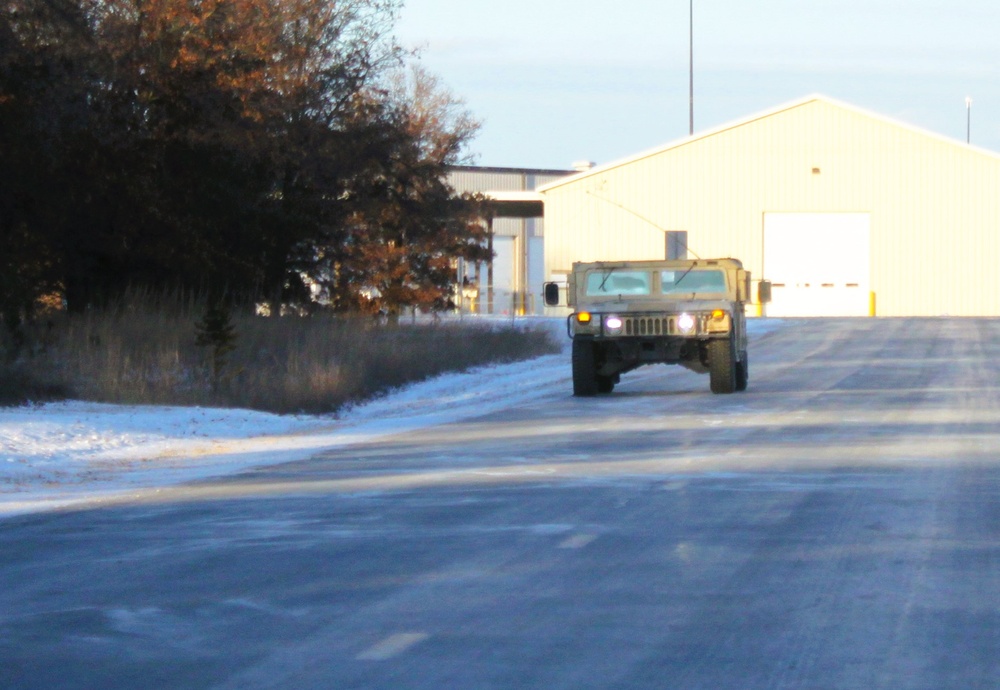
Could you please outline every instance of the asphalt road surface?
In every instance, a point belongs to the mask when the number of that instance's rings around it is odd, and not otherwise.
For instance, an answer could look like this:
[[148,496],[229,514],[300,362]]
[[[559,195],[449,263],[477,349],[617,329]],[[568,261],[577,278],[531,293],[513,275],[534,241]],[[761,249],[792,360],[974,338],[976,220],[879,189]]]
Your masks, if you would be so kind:
[[1000,671],[1000,321],[972,319],[796,320],[751,342],[751,385],[746,393],[723,396],[708,393],[708,379],[675,367],[653,366],[628,375],[613,395],[578,400],[562,389],[527,407],[344,449],[309,460],[208,483],[149,493],[137,501],[0,520],[0,688],[777,688],[997,688]]

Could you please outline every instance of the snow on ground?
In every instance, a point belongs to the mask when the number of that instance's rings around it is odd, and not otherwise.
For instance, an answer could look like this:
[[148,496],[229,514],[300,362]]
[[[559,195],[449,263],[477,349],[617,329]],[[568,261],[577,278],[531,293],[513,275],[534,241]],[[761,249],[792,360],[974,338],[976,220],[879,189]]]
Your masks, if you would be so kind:
[[[277,415],[247,410],[149,406],[120,406],[73,401],[0,409],[0,516],[50,509],[127,493],[135,490],[235,473],[248,468],[305,459],[324,450],[489,413],[531,401],[571,387],[567,351],[522,362],[482,367],[465,372],[445,375],[407,387],[334,416]],[[758,336],[780,326],[779,320],[749,320],[750,336]],[[562,330],[562,320],[551,324],[557,332]]]

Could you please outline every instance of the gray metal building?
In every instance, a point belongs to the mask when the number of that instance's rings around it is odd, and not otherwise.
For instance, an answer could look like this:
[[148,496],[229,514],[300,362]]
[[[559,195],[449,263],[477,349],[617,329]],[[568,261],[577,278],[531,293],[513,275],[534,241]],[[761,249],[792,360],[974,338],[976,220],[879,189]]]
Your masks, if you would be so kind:
[[497,211],[495,218],[487,219],[492,229],[492,241],[495,258],[491,263],[459,266],[459,278],[466,284],[459,298],[461,309],[466,312],[488,314],[541,314],[543,308],[540,297],[545,276],[544,265],[543,215],[541,197],[533,190],[575,173],[571,170],[547,170],[518,168],[455,166],[449,170],[448,181],[457,193],[481,193],[494,200]]

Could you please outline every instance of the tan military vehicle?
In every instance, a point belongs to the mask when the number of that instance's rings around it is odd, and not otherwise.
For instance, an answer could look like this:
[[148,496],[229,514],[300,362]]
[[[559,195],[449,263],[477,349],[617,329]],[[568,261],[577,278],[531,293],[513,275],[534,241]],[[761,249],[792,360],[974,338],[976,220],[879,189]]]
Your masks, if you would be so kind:
[[[621,374],[650,363],[678,364],[699,373],[709,373],[712,393],[729,393],[746,390],[748,379],[747,339],[744,307],[749,298],[750,276],[738,259],[711,259],[575,263],[567,285],[567,303],[574,311],[568,318],[568,333],[572,340],[573,395],[584,396],[611,392]],[[558,283],[545,285],[545,303],[555,307],[560,301]]]

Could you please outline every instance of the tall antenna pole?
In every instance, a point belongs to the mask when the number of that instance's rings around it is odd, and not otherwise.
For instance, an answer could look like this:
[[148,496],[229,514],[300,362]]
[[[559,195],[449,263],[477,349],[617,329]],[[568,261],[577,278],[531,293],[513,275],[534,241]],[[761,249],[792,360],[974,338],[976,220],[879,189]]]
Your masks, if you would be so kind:
[[971,112],[972,100],[971,96],[966,98],[967,118],[967,144],[971,143]]
[[694,82],[693,59],[693,0],[689,0],[689,134],[693,136],[694,130]]

